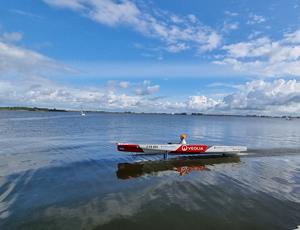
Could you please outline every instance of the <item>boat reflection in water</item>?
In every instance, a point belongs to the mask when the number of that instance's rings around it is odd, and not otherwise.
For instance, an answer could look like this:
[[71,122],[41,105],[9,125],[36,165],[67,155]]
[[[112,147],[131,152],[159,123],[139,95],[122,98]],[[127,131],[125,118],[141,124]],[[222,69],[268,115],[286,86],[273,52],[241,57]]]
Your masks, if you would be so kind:
[[224,157],[217,156],[213,157],[194,156],[190,157],[181,157],[173,158],[166,160],[146,161],[130,163],[118,163],[118,169],[116,174],[119,179],[127,179],[134,178],[146,175],[158,175],[163,172],[168,171],[175,171],[181,176],[185,175],[193,171],[198,171],[209,170],[208,166],[212,166],[218,164],[237,163],[241,162],[239,156],[228,156]]

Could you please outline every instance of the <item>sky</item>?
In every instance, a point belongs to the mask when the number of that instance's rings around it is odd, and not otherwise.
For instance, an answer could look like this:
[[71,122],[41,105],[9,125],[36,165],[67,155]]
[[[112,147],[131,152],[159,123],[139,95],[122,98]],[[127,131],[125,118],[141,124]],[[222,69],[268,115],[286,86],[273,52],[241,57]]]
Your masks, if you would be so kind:
[[0,106],[28,106],[67,109],[149,112],[191,112],[222,114],[291,115],[300,116],[300,0],[264,0],[213,0],[207,1],[185,0],[56,0],[11,0],[0,2]]

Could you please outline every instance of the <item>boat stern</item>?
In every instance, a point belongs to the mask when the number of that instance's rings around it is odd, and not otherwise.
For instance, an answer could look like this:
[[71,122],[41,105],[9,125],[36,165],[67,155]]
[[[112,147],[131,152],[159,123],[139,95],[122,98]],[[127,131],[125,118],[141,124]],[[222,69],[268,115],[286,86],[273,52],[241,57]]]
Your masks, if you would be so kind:
[[117,147],[118,151],[129,152],[144,152],[142,148],[140,148],[140,146],[136,144],[124,143],[117,143]]

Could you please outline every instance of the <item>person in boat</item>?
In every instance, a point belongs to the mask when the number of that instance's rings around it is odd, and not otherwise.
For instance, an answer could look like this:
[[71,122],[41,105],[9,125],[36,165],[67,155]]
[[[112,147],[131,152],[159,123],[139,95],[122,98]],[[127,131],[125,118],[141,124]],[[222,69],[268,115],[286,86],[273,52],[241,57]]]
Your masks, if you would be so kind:
[[184,133],[183,132],[180,136],[180,141],[181,139],[180,144],[187,144],[186,141],[187,135]]

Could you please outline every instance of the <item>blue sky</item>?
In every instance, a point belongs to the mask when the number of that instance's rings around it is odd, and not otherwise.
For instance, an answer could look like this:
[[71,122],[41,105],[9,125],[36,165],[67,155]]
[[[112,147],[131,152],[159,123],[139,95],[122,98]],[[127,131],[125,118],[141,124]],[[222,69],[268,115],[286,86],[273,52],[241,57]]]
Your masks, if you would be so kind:
[[0,106],[19,105],[53,107],[75,109],[83,107],[87,109],[171,112],[241,113],[277,115],[282,114],[298,115],[300,111],[300,82],[300,4],[300,0],[288,1],[188,1],[178,0],[171,1],[97,0],[65,0],[17,1],[1,1],[0,14]]

